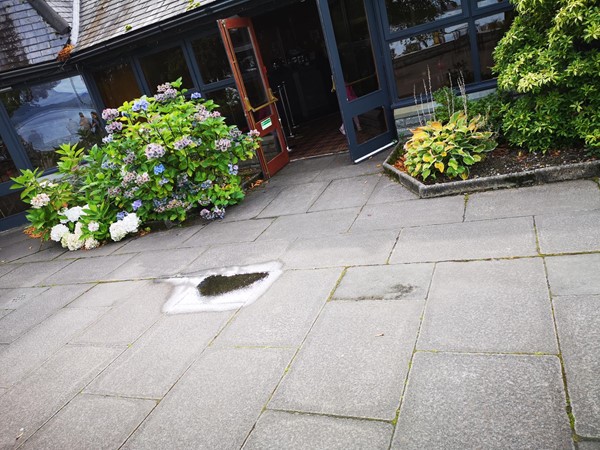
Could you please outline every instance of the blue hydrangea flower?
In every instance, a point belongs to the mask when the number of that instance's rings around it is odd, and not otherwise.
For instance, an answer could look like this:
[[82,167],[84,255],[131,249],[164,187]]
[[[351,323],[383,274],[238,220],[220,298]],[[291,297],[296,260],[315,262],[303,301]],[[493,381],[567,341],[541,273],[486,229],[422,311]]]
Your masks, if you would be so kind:
[[165,170],[165,168],[163,164],[160,164],[154,167],[154,174],[157,175],[162,174]]
[[117,220],[122,220],[129,214],[125,211],[124,211],[117,213]]
[[213,184],[211,180],[207,180],[201,184],[201,188],[204,189],[209,189],[212,185]]
[[228,164],[229,174],[233,175],[237,175],[238,173],[238,169],[239,169],[237,165],[234,165],[230,163]]
[[142,205],[142,201],[138,199],[139,200],[136,200],[132,203],[132,207],[134,211],[137,211]]
[[198,92],[195,92],[191,94],[191,99],[198,99],[202,98],[202,94]]
[[145,97],[142,97],[134,102],[133,107],[132,105],[132,110],[136,112],[142,110],[146,111],[149,105],[149,104]]

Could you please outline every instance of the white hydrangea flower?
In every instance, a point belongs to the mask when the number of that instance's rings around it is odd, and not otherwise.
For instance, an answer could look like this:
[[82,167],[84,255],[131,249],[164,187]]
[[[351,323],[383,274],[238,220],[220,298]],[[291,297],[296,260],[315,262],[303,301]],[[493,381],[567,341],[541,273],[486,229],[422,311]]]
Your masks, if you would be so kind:
[[95,232],[99,230],[99,223],[95,221],[93,221],[88,224],[88,230],[91,232]]
[[99,241],[93,238],[89,238],[85,240],[85,244],[84,245],[85,249],[90,250],[96,248],[100,245]]
[[127,234],[128,233],[125,228],[123,224],[123,221],[117,221],[110,225],[109,229],[111,237],[113,241],[117,242],[123,239]]
[[31,200],[31,205],[34,209],[38,209],[43,207],[47,205],[50,201],[50,197],[46,194],[45,193],[41,193],[34,196]]
[[73,222],[77,222],[80,218],[81,216],[86,214],[83,211],[84,207],[83,207],[76,206],[71,208],[64,211],[63,213],[66,217],[68,221]]
[[74,234],[80,238],[83,233],[83,225],[81,222],[79,222],[75,224]]
[[73,233],[67,233],[62,237],[61,242],[63,248],[68,248],[71,252],[79,249],[84,246],[84,241],[80,239],[80,237]]
[[51,240],[52,240],[56,242],[60,242],[63,236],[67,233],[69,233],[69,230],[67,226],[63,224],[58,224],[51,228],[51,236],[50,234]]
[[131,213],[126,216],[121,222],[122,222],[125,229],[127,233],[133,233],[138,231],[138,227],[140,223],[140,220],[135,213]]

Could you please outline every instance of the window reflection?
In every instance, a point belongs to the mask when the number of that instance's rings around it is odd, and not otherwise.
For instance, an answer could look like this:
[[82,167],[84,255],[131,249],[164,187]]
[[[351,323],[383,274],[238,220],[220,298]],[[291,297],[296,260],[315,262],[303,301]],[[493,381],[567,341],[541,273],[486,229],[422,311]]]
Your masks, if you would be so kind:
[[418,35],[391,43],[390,48],[397,91],[399,97],[413,97],[415,90],[418,95],[425,92],[424,81],[429,86],[429,76],[431,81],[431,87],[433,91],[449,84],[449,76],[451,76],[455,86],[457,78],[462,74],[466,83],[472,82],[474,78],[470,52],[470,46],[467,24],[461,24]]
[[461,0],[386,0],[386,8],[391,32],[399,31],[413,26],[430,22],[459,14],[462,12],[461,5]]
[[356,99],[379,89],[379,83],[371,44],[369,28],[364,5],[364,0],[329,0],[334,31],[344,76],[346,96],[349,101]]
[[12,193],[4,196],[0,196],[0,218],[5,218],[19,213],[28,210],[28,205],[23,202],[20,198],[20,193]]
[[0,183],[6,182],[10,181],[10,178],[18,175],[18,171],[13,161],[11,156],[8,151],[9,150],[0,136]]
[[192,43],[192,47],[199,67],[203,82],[206,84],[212,83],[231,78],[232,74],[231,70],[222,40],[220,36],[216,34],[200,38]]
[[493,79],[492,67],[494,66],[493,51],[499,41],[510,26],[514,17],[514,12],[501,13],[486,17],[475,21],[477,33],[477,44],[478,46],[482,80]]
[[206,98],[213,100],[219,106],[218,109],[225,118],[228,125],[236,125],[241,131],[248,131],[248,126],[242,107],[241,99],[237,89],[230,87],[206,93]]
[[182,87],[187,88],[193,87],[191,76],[181,47],[175,47],[140,58],[140,62],[144,76],[152,93],[156,93],[156,87],[166,82],[170,82],[182,77]]
[[481,0],[477,2],[477,5],[479,8],[487,6],[494,5],[500,3],[504,3],[507,1],[505,0]]
[[116,108],[120,106],[125,102],[135,98],[139,98],[142,94],[138,86],[135,76],[131,67],[128,63],[120,63],[120,64],[98,72],[93,75],[104,103],[107,108]]
[[91,133],[92,113],[95,109],[83,80],[80,75],[60,80],[43,83],[1,94],[1,98],[6,107],[10,120],[19,136],[33,166],[42,169],[47,169],[55,166],[58,159],[55,150],[59,145],[66,143],[87,145],[92,139]]

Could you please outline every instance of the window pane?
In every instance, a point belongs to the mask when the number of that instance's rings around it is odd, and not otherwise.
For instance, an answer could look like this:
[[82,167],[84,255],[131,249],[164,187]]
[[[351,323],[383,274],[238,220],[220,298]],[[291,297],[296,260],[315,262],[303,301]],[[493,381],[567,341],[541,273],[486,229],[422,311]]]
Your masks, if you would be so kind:
[[467,24],[453,25],[437,31],[418,35],[391,43],[390,48],[398,95],[400,98],[413,96],[416,90],[417,95],[425,93],[424,81],[427,85],[429,91],[429,78],[430,76],[432,91],[449,84],[449,76],[451,76],[454,86],[461,73],[466,83],[472,82],[474,78],[471,58]]
[[206,93],[206,98],[213,100],[219,107],[218,109],[225,118],[228,125],[236,125],[241,131],[247,131],[248,127],[246,119],[243,111],[240,97],[237,89],[230,87]]
[[475,21],[477,32],[477,44],[478,46],[482,80],[492,79],[494,76],[491,69],[494,65],[493,55],[493,51],[499,41],[510,26],[514,17],[514,11],[496,14]]
[[165,83],[174,81],[182,76],[182,88],[192,88],[193,84],[189,70],[181,47],[175,47],[140,58],[141,67],[147,82],[152,93],[155,93],[157,86]]
[[9,150],[0,136],[0,183],[6,182],[10,181],[10,178],[13,177],[18,176],[18,171],[13,161],[11,156],[8,151]]
[[386,6],[391,33],[398,31],[417,25],[431,22],[458,14],[462,13],[461,4],[461,0],[386,0]]
[[100,92],[103,101],[107,108],[116,108],[122,105],[125,101],[129,101],[135,98],[139,98],[142,94],[138,86],[135,76],[131,67],[128,63],[121,63],[110,68],[97,72],[93,75]]
[[329,2],[334,31],[341,62],[345,85],[346,98],[350,101],[375,91],[379,89],[379,83],[372,50],[369,27],[363,0],[330,0]]
[[20,193],[12,193],[4,196],[0,196],[0,218],[5,218],[19,213],[24,211],[28,209],[28,205],[23,202],[20,198]]
[[2,100],[6,107],[11,121],[21,139],[22,143],[33,166],[43,169],[54,167],[58,158],[54,150],[63,143],[81,143],[85,146],[90,139],[91,125],[91,113],[96,109],[92,102],[84,82],[80,75],[60,80],[43,83],[20,89],[16,89],[1,95]]
[[383,107],[379,107],[359,115],[358,117],[353,119],[354,125],[357,129],[357,140],[359,144],[366,142],[388,131],[388,127],[385,115],[385,111]]
[[232,74],[231,70],[222,40],[220,36],[216,34],[201,38],[192,42],[192,46],[201,74],[203,82],[207,84],[231,78]]
[[477,5],[479,8],[487,6],[494,5],[500,3],[506,3],[506,0],[481,0],[477,2]]

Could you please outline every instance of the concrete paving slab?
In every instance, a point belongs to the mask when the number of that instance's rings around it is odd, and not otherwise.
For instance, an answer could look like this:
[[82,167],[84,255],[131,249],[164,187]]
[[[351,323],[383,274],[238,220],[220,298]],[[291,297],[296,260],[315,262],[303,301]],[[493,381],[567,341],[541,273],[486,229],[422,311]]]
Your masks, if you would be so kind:
[[577,443],[577,450],[600,450],[600,441],[581,441]]
[[551,257],[545,258],[550,288],[553,295],[577,295],[600,294],[600,277],[597,275],[600,267],[600,254],[590,254],[586,255],[570,255]]
[[[115,254],[118,250],[129,242],[136,239],[132,236],[128,236],[121,241],[117,242],[110,241],[105,243],[99,247],[90,251],[83,249],[75,251],[67,251],[57,257],[58,260],[67,259],[76,259],[95,258]],[[58,244],[52,243],[50,243],[56,245]]]
[[[15,443],[22,443],[35,432],[49,419],[66,404],[95,376],[118,355],[119,351],[114,349],[86,347],[71,347],[67,346],[60,350],[28,378],[0,397],[0,448],[6,449],[15,447]],[[16,437],[22,433],[21,437],[17,442]]]
[[352,267],[348,269],[333,296],[333,300],[422,300],[426,298],[434,268],[434,264],[412,264],[410,265],[386,265],[359,267]]
[[2,245],[0,248],[0,262],[12,262],[19,261],[20,259],[34,254],[40,250],[41,241],[32,239],[25,240],[20,240],[8,245]]
[[124,449],[163,448],[226,449],[240,447],[255,424],[264,406],[283,373],[292,356],[292,351],[279,349],[221,349],[207,351],[190,369],[174,387],[148,418],[125,444]]
[[583,211],[600,209],[600,191],[597,184],[590,180],[578,180],[521,188],[470,194],[466,210],[466,220],[472,220],[560,213],[570,211]]
[[395,180],[391,179],[383,173],[380,177],[377,185],[366,203],[371,205],[397,202],[403,200],[416,200],[418,197]]
[[181,249],[176,249],[152,251],[147,251],[133,255],[126,263],[121,265],[113,271],[103,277],[107,280],[129,280],[155,278],[176,275],[182,273],[187,267],[191,263],[201,255],[205,249],[203,248],[183,248]]
[[470,448],[503,449],[509,448],[556,449],[572,448],[571,433],[565,407],[565,395],[562,381],[560,363],[557,357],[548,356],[449,354],[416,353],[412,367],[393,442],[392,449],[446,448],[451,449]]
[[[0,264],[0,278],[18,267],[22,267],[20,265],[16,264]],[[4,287],[2,283],[3,279],[0,279],[0,287]]]
[[0,289],[0,308],[5,309],[17,309],[25,305],[34,298],[49,289],[47,286],[42,288],[14,288]]
[[121,282],[112,282],[96,284],[91,285],[92,287],[82,295],[70,303],[67,307],[72,308],[109,308],[125,302],[133,297],[137,296],[140,286],[146,286],[146,281],[125,281]]
[[294,239],[300,237],[313,237],[334,235],[344,233],[348,231],[360,212],[360,208],[343,209],[333,210],[302,214],[282,216],[275,219],[271,226],[265,230],[258,240],[273,240],[284,236],[288,239]]
[[366,232],[376,230],[399,230],[406,227],[463,222],[464,197],[460,196],[429,199],[423,199],[380,204],[366,204],[351,230],[355,232]]
[[148,400],[94,396],[90,395],[78,395],[64,408],[24,444],[23,449],[43,449],[48,450],[81,449],[102,449],[109,450],[119,448],[127,438],[156,406],[156,402]]
[[184,273],[191,274],[214,268],[219,268],[263,263],[278,260],[288,248],[292,244],[290,240],[279,239],[277,240],[268,240],[236,244],[217,245],[210,248],[188,266]]
[[270,409],[298,411],[387,420],[394,419],[399,404],[401,393],[417,334],[423,305],[422,301],[407,302],[385,301],[338,301],[327,304],[293,364],[268,405]]
[[325,269],[306,271],[286,271],[260,299],[251,305],[242,309],[215,342],[215,346],[265,346],[292,347],[296,348],[300,345],[329,296],[341,274],[341,269]]
[[98,319],[99,312],[89,310],[63,309],[32,329],[5,349],[0,355],[0,366],[2,370],[0,374],[0,386],[9,387],[23,379],[26,375],[37,368],[76,334]]
[[15,311],[14,310],[10,310],[0,309],[0,319],[1,319],[11,313]]
[[84,285],[68,285],[52,287],[34,298],[25,305],[14,311],[14,313],[0,321],[0,342],[5,343],[11,343],[26,332],[78,297],[91,287]]
[[284,187],[274,201],[273,201],[259,214],[258,218],[266,218],[294,214],[306,213],[312,205],[325,189],[329,183],[325,182],[317,182]]
[[600,251],[600,245],[600,210],[575,213],[536,216],[535,219],[541,253],[550,254],[572,252],[579,252]]
[[135,253],[147,251],[168,250],[176,248],[185,247],[184,242],[199,231],[202,226],[193,226],[185,228],[176,228],[166,231],[155,232],[127,241],[126,244],[115,250],[114,254]]
[[24,264],[32,262],[38,262],[51,261],[61,257],[63,255],[69,251],[65,249],[56,243],[52,242],[50,244],[46,243],[42,244],[42,247],[46,247],[37,252],[25,257],[18,260],[19,263]]
[[379,231],[370,233],[355,233],[310,239],[302,238],[294,242],[281,258],[287,268],[316,268],[382,264],[386,263],[396,241],[397,233],[392,231]]
[[278,186],[276,187],[303,184],[313,182],[321,172],[332,164],[334,157],[319,157],[315,158],[311,158],[292,161],[272,178],[268,180],[268,187]]
[[319,450],[375,449],[388,450],[393,429],[391,424],[381,422],[294,413],[267,410],[262,415],[243,448],[245,450],[264,450],[295,449],[300,450],[304,449]]
[[481,261],[454,263],[441,263],[436,266],[423,323],[417,346],[419,350],[471,352],[558,353],[551,308],[542,259],[520,259],[497,261]]
[[108,275],[129,261],[134,256],[129,254],[127,255],[112,255],[103,257],[79,259],[74,261],[68,266],[56,273],[50,278],[46,282],[50,281],[54,284],[65,284],[90,283],[110,279]]
[[533,256],[537,255],[536,239],[532,217],[527,217],[491,220],[409,228],[402,230],[396,246],[390,260],[391,264],[398,263],[461,260],[512,257],[519,256]]
[[127,350],[85,390],[89,393],[108,394],[141,398],[162,398],[169,390],[193,361],[207,346],[231,316],[233,312],[225,313],[206,313],[172,316],[165,316]]
[[575,421],[575,428],[578,435],[600,439],[600,385],[599,381],[600,367],[600,295],[593,296],[560,296],[553,299],[558,332],[566,374],[568,388]]
[[281,191],[281,187],[273,187],[269,186],[268,188],[264,187],[255,188],[246,194],[246,197],[240,204],[227,208],[225,217],[222,221],[228,222],[253,219],[257,217],[279,194]]
[[139,282],[137,292],[127,300],[114,307],[92,326],[83,333],[72,340],[73,343],[117,345],[129,345],[135,341],[161,317],[161,308],[168,298],[170,294],[171,287],[165,283],[155,283],[151,281]]
[[33,287],[37,285],[50,284],[56,284],[57,280],[54,276],[62,269],[70,265],[73,261],[51,261],[49,262],[42,262],[19,265],[5,275],[0,278],[0,287],[5,288],[14,288]]
[[368,175],[365,176],[333,180],[310,208],[310,212],[330,210],[355,207],[362,207],[367,201],[371,195],[377,184],[381,175]]
[[387,157],[387,151],[378,154],[358,164],[353,164],[349,153],[342,153],[331,157],[331,163],[320,172],[317,180],[329,180],[354,177],[371,174],[383,173],[383,163]]
[[[7,388],[0,388],[0,397],[2,397],[5,393],[9,391],[9,389]],[[0,350],[1,352],[1,348],[0,346]]]
[[0,248],[8,246],[17,242],[30,239],[29,236],[24,233],[24,226],[19,226],[21,227],[16,227],[12,229],[0,232]]
[[245,221],[227,222],[215,221],[200,230],[184,243],[187,246],[202,246],[206,247],[221,244],[228,244],[255,241],[271,224],[274,219],[254,219]]

